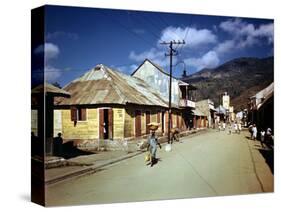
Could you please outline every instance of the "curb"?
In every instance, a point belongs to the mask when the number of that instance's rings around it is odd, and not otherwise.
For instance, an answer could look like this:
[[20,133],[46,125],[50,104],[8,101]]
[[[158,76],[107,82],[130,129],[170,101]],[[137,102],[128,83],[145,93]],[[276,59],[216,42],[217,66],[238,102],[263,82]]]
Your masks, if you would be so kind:
[[57,183],[66,179],[70,179],[70,178],[82,176],[86,174],[94,173],[98,171],[102,168],[110,165],[124,160],[141,154],[145,152],[146,151],[140,151],[138,152],[129,154],[122,157],[117,158],[104,162],[100,164],[91,166],[81,170],[71,172],[67,174],[50,179],[45,181],[45,185],[49,185]]

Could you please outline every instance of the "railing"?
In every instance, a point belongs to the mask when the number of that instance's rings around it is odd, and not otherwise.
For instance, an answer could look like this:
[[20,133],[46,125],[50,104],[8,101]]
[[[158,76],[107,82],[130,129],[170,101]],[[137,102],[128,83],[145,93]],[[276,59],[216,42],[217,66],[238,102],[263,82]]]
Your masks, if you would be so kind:
[[185,107],[190,107],[195,108],[195,102],[192,101],[187,99],[180,99],[180,106]]

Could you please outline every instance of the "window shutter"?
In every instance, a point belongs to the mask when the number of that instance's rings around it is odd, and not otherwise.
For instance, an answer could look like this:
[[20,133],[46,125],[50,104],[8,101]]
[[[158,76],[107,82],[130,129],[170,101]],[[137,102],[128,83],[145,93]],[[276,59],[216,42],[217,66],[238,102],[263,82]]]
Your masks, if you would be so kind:
[[87,117],[86,116],[86,108],[81,108],[81,119],[82,121],[86,121]]
[[109,126],[108,125],[109,135],[109,139],[113,139],[113,109],[112,108],[108,110],[108,124]]
[[77,121],[77,108],[73,107],[71,107],[71,121]]

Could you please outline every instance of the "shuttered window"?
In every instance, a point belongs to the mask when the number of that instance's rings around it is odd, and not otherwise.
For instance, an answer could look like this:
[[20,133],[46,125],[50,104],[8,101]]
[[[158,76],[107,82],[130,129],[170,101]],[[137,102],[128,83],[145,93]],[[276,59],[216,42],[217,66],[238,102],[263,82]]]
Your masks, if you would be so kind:
[[86,108],[80,108],[72,107],[71,110],[71,121],[86,121],[87,119],[87,117]]
[[71,121],[77,121],[77,108],[73,107],[71,107]]

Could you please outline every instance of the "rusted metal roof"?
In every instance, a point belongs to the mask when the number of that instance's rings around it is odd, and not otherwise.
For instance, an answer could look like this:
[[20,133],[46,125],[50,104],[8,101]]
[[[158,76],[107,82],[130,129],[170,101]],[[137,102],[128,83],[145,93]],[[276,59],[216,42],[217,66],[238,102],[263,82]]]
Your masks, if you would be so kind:
[[67,92],[71,93],[71,98],[68,99],[58,98],[56,100],[57,105],[78,105],[101,104],[134,104],[143,105],[158,106],[167,107],[167,103],[161,98],[159,93],[151,88],[147,83],[140,79],[135,77],[126,75],[116,70],[110,68],[103,65],[97,65],[95,68],[87,72],[82,76],[74,80],[64,87]]
[[51,94],[55,96],[70,97],[70,93],[66,91],[55,86],[48,83],[43,83],[45,84],[41,84],[36,87],[32,89],[31,93],[34,94],[39,94],[46,93]]

